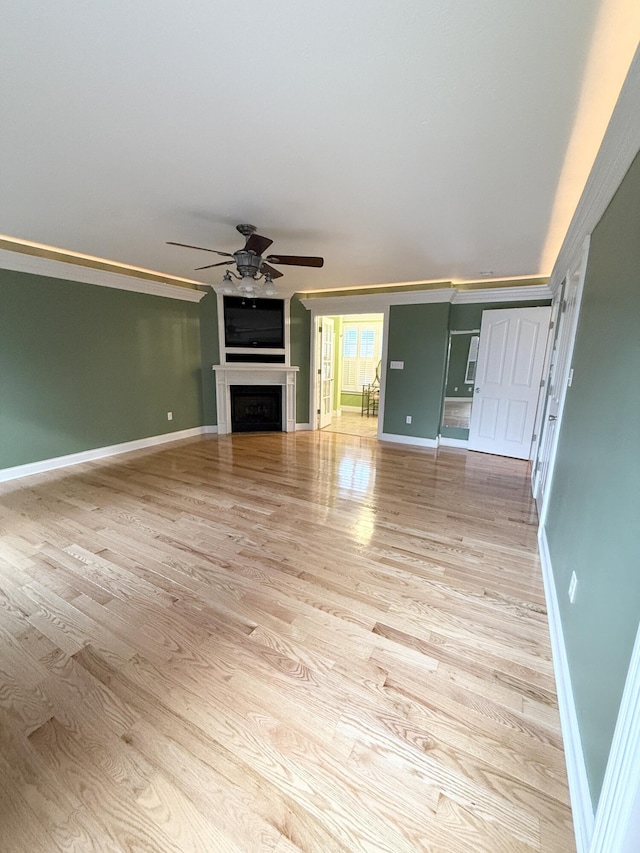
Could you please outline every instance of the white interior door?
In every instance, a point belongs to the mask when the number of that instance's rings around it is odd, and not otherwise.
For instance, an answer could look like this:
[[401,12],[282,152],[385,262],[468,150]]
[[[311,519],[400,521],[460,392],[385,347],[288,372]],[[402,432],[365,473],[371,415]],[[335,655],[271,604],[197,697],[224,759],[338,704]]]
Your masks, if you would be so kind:
[[527,460],[530,454],[551,313],[550,307],[487,310],[483,312],[468,449]]
[[333,319],[323,316],[320,320],[320,384],[319,427],[323,428],[331,423],[333,412],[334,382],[334,324]]

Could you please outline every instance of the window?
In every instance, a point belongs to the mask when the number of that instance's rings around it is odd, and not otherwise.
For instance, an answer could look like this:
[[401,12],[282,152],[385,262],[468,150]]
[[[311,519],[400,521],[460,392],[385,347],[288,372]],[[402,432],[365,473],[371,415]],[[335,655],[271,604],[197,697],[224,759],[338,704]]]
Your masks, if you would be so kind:
[[342,363],[342,391],[361,393],[363,385],[370,384],[376,377],[376,368],[381,357],[382,323],[373,321],[363,322],[345,321],[343,328]]

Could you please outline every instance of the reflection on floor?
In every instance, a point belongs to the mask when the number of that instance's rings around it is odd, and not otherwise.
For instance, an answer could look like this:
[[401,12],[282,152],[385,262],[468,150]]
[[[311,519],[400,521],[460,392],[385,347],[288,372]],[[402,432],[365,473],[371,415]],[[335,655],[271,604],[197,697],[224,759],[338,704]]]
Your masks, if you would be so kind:
[[323,428],[323,432],[332,432],[344,434],[357,435],[375,438],[377,437],[378,423],[378,416],[363,416],[358,412],[344,412],[338,416],[334,415],[331,424]]

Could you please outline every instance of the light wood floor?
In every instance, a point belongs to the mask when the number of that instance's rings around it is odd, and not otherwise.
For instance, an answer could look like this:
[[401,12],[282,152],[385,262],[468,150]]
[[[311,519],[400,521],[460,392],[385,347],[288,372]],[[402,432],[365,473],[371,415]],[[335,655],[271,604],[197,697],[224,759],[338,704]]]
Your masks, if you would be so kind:
[[536,540],[536,523],[525,463],[452,449],[415,451],[348,436],[317,433],[210,436],[0,486],[0,850],[10,853],[64,851],[221,851],[225,853],[367,851],[451,853],[565,853],[574,849]]
[[365,436],[371,438],[377,438],[378,424],[378,416],[374,415],[368,416],[362,415],[358,412],[343,411],[340,416],[334,415],[332,421],[327,427],[323,428],[323,432],[334,432],[344,434]]

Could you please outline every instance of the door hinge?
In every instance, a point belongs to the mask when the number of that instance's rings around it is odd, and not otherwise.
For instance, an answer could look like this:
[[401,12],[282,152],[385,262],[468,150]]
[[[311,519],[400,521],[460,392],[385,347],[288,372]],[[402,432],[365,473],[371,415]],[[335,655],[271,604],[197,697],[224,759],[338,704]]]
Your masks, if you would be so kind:
[[567,301],[563,299],[561,304],[561,308],[562,312],[565,312],[567,309]]
[[540,471],[542,462],[539,460],[536,465],[535,472],[537,473]]
[[541,388],[545,387],[546,381],[543,377],[540,382],[540,386]]
[[550,330],[554,328],[555,326],[555,322],[553,321],[551,321],[549,325],[549,328]]
[[321,375],[322,369],[323,368],[318,368],[317,373],[319,374],[317,375]]
[[537,439],[537,434],[534,433],[532,437],[532,442],[535,442]]
[[319,407],[317,410],[317,415],[320,415],[321,414],[321,410]]

